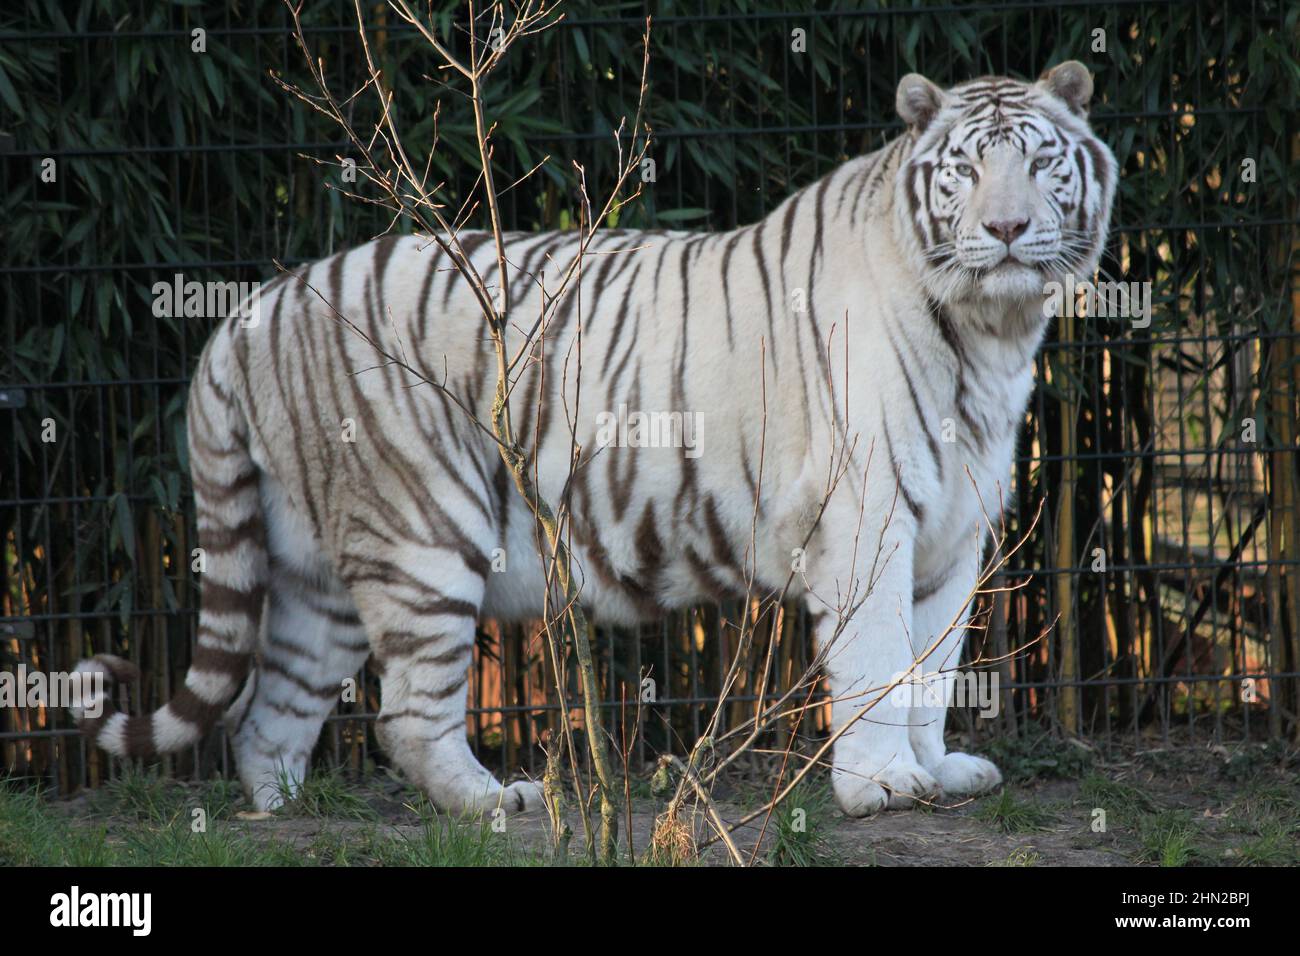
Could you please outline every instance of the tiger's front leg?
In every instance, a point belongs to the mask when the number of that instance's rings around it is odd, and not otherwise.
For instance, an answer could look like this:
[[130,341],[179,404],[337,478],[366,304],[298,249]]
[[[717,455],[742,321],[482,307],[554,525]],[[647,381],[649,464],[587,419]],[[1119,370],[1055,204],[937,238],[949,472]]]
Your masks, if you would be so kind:
[[920,662],[919,670],[922,682],[912,700],[910,740],[918,760],[938,781],[945,797],[958,798],[983,793],[996,787],[1003,781],[998,768],[988,760],[974,755],[946,750],[944,731],[947,713],[953,702],[963,645],[966,639],[971,601],[976,591],[979,576],[980,554],[979,545],[967,545],[966,554],[960,546],[955,560],[919,585],[913,615],[912,644],[914,653]]
[[[826,671],[832,694],[833,731],[848,726],[834,745],[832,784],[839,807],[850,816],[865,816],[889,807],[901,809],[938,792],[937,780],[918,762],[909,737],[908,688],[887,689],[914,661],[909,636],[912,611],[912,521],[905,515],[868,507],[863,516],[860,538],[854,543],[857,515],[826,521],[827,539],[823,548],[810,552],[807,572],[809,609],[818,616],[815,632],[819,648],[826,648]],[[888,521],[877,555],[876,544],[882,524]]]

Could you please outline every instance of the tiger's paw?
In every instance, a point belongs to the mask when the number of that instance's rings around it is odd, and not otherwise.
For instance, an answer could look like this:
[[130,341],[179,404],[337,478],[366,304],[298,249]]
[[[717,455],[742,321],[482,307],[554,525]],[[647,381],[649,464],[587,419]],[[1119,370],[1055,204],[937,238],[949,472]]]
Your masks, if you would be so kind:
[[944,794],[948,796],[972,796],[992,790],[1002,783],[1002,775],[996,766],[984,758],[960,752],[951,752],[944,755],[931,770]]
[[939,786],[934,777],[918,764],[896,761],[869,777],[838,769],[833,775],[833,787],[837,802],[843,812],[852,817],[866,817],[885,809],[908,809],[919,800],[926,800],[938,792]]
[[507,785],[504,789],[500,806],[508,812],[528,812],[545,808],[541,788],[536,784],[530,781],[524,780]]

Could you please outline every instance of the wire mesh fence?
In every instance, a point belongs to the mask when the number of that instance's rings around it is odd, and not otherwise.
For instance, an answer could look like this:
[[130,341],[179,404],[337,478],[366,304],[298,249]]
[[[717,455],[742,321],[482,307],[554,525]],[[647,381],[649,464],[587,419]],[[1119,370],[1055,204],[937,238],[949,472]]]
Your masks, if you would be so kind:
[[[549,156],[540,173],[506,194],[506,225],[523,230],[573,227],[577,215],[573,160],[597,188],[617,163],[610,133],[635,106],[644,16],[653,14],[650,115],[657,179],[619,224],[724,229],[756,219],[843,159],[876,149],[902,130],[892,110],[898,78],[915,70],[944,85],[989,72],[1031,77],[1064,58],[1084,60],[1097,77],[1092,120],[1123,168],[1104,272],[1118,280],[1150,284],[1150,324],[1093,315],[1053,326],[1015,461],[1010,534],[1038,525],[1003,580],[1021,586],[986,603],[985,653],[1000,660],[1000,716],[964,722],[966,733],[1014,735],[1047,728],[1107,745],[1150,739],[1282,738],[1300,732],[1300,571],[1297,457],[1297,243],[1296,12],[1282,3],[853,4],[832,10],[699,0],[693,3],[569,3],[565,21],[517,50],[488,98],[508,182]],[[187,379],[214,319],[155,316],[151,288],[174,278],[249,282],[373,237],[390,225],[378,211],[325,187],[347,149],[335,130],[275,88],[269,73],[300,83],[306,74],[282,3],[255,3],[239,13],[216,3],[15,0],[0,15],[0,166],[4,169],[3,358],[0,373],[0,666],[62,672],[86,654],[114,650],[142,667],[132,709],[152,710],[180,686],[194,635],[197,601],[182,412]],[[696,739],[734,649],[722,619],[737,609],[703,607],[636,630],[601,630],[597,643],[616,730],[646,673],[660,688],[638,743],[641,755]],[[536,736],[562,709],[547,693],[540,645],[530,630],[485,624],[469,682],[471,739],[489,766],[536,769]],[[413,143],[441,139],[434,172],[462,195],[477,161],[462,104],[440,100],[416,38],[377,4],[364,5],[372,42]],[[56,709],[0,707],[0,748],[7,770],[66,791],[114,772]],[[338,90],[352,90],[363,72],[350,5],[307,3],[306,35]],[[321,745],[336,762],[369,767],[378,682],[363,672],[358,694],[331,718]],[[802,615],[793,608],[761,633],[775,644],[778,676],[798,675],[813,654]],[[220,733],[200,751],[167,759],[176,773],[228,770]],[[456,36],[457,4],[435,4],[445,35]],[[752,709],[757,682],[742,680],[730,706]],[[355,124],[365,129],[367,101],[357,98]]]

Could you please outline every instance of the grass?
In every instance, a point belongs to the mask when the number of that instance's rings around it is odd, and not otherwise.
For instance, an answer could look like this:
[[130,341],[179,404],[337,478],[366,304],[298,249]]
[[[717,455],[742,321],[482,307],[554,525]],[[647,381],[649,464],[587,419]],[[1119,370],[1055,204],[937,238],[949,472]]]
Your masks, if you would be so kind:
[[1235,822],[1250,828],[1259,820],[1279,819],[1300,821],[1300,779],[1287,782],[1277,782],[1257,783],[1245,789],[1229,808],[1229,816]]
[[[489,821],[459,820],[435,813],[427,803],[415,809],[420,820],[411,832],[353,819],[342,822],[352,830],[323,830],[301,841],[283,840],[281,831],[230,820],[229,804],[213,803],[203,828],[196,831],[192,810],[200,790],[153,777],[128,775],[91,798],[97,812],[127,824],[110,830],[106,824],[84,824],[57,810],[36,791],[0,786],[0,866],[312,866],[316,865],[453,866],[515,866],[541,862],[540,856],[521,851],[506,832],[495,831]],[[341,801],[332,781],[311,792],[307,807],[315,811],[330,805],[355,815],[360,797]],[[210,795],[219,800],[227,794],[220,786]]]
[[1220,768],[1220,772],[1226,779],[1238,783],[1251,783],[1263,777],[1276,766],[1287,761],[1290,755],[1286,747],[1281,742],[1275,741],[1269,743],[1247,744],[1237,747],[1224,762]]
[[[942,832],[966,837],[964,860],[998,866],[1029,866],[1080,859],[1078,851],[1100,852],[1145,865],[1300,866],[1300,784],[1292,758],[1270,760],[1238,782],[1216,755],[1198,752],[1157,754],[1159,761],[1181,761],[1179,774],[1160,774],[1143,755],[1116,768],[1077,759],[1078,747],[1064,751],[1031,741],[1020,752],[1019,773],[1061,775],[1082,769],[1078,780],[1013,785],[955,811],[940,809],[855,821],[842,820],[825,777],[806,779],[770,818],[760,862],[767,865],[812,866],[844,862],[871,863],[883,830],[889,857],[908,856],[889,844],[920,834],[922,862],[942,861],[945,853],[924,835]],[[581,837],[574,839],[568,860],[553,861],[543,822],[536,819],[494,827],[492,816],[457,818],[435,812],[422,795],[375,774],[358,781],[341,772],[325,770],[309,775],[297,798],[263,820],[237,812],[248,806],[237,783],[219,779],[198,785],[136,770],[72,799],[48,799],[27,781],[0,781],[0,866],[455,866],[586,865]],[[697,855],[687,819],[663,832],[657,856],[646,832],[637,837],[639,865],[697,865],[728,860],[716,845]],[[722,797],[735,810],[754,809],[771,795],[747,777]],[[1105,839],[1089,831],[1090,808],[1104,808],[1110,825]],[[977,859],[968,851],[972,841],[989,850]],[[643,799],[639,812],[643,821],[654,804]]]
[[540,854],[522,851],[512,840],[507,829],[496,830],[487,818],[457,820],[438,812],[425,801],[418,809],[420,820],[419,830],[413,835],[402,833],[396,837],[370,842],[370,851],[379,865],[433,867],[445,866],[474,867],[539,865],[544,861]]
[[1138,820],[1137,830],[1140,846],[1137,855],[1137,862],[1155,864],[1165,867],[1183,867],[1204,855],[1194,845],[1195,832],[1189,814],[1180,809],[1145,815]]
[[1300,791],[1294,779],[1281,780],[1262,771],[1247,776],[1248,783],[1236,789],[1225,810],[1211,787],[1197,802],[1205,807],[1201,813],[1166,805],[1142,788],[1092,772],[1080,782],[1077,803],[1107,811],[1108,820],[1124,828],[1127,855],[1136,863],[1177,867],[1202,864],[1256,866],[1292,866],[1300,864]]
[[773,843],[767,854],[768,863],[778,866],[802,866],[834,865],[839,860],[833,847],[821,837],[836,809],[831,787],[824,781],[813,782],[806,779],[797,785],[788,797],[775,809],[769,826],[773,831]]
[[1042,862],[1040,854],[1031,848],[1023,847],[1015,850],[1005,858],[989,862],[989,866],[996,867],[1029,867],[1038,866]]
[[1083,776],[1093,766],[1094,756],[1090,750],[1076,743],[1043,733],[1029,733],[1021,736],[996,738],[980,749],[983,755],[997,764],[1008,782],[1021,784],[1042,779],[1076,779]]
[[98,814],[124,817],[133,821],[162,823],[175,818],[182,811],[187,789],[178,781],[167,779],[156,773],[145,773],[132,769],[93,792],[90,798],[91,809]]
[[260,841],[251,835],[220,826],[197,833],[181,822],[155,829],[141,828],[128,833],[113,865],[188,866],[299,866],[307,864],[304,855],[288,844]]
[[1135,786],[1110,779],[1093,771],[1080,783],[1080,797],[1089,807],[1104,809],[1109,820],[1117,820],[1123,824],[1132,825],[1143,815],[1157,812],[1162,808],[1149,794]]
[[1227,833],[1248,837],[1229,848],[1226,855],[1231,861],[1250,866],[1300,866],[1300,788],[1295,780],[1290,782],[1258,782],[1253,784],[1230,805],[1226,813],[1225,829]]
[[1052,813],[1037,802],[1023,801],[1017,800],[1008,790],[1003,789],[997,795],[983,799],[975,812],[976,818],[1009,834],[1044,830],[1048,828],[1054,817]]
[[372,806],[349,784],[339,769],[312,771],[294,794],[291,782],[286,775],[282,775],[278,785],[284,802],[283,812],[291,816],[319,819],[343,819],[361,821],[378,819],[378,815]]
[[102,825],[71,828],[48,812],[39,793],[33,791],[15,790],[0,784],[0,866],[103,866],[111,864],[111,855],[106,842],[106,830]]
[[202,809],[208,819],[223,819],[231,817],[242,795],[237,781],[218,779],[195,786],[162,776],[158,773],[128,769],[120,776],[92,792],[89,797],[91,810],[98,815],[123,818],[142,823],[169,823],[183,817],[191,821],[194,809]]
[[146,787],[143,791],[132,784],[121,788],[118,795],[128,810],[135,810],[134,825],[124,830],[124,837],[111,837],[105,824],[79,824],[52,810],[38,792],[0,788],[0,866],[206,866],[301,865],[302,861],[285,846],[269,845],[222,825],[197,833],[180,811],[169,820],[164,820],[171,803],[158,800],[158,791]]
[[1249,866],[1294,866],[1300,864],[1300,836],[1294,824],[1273,820],[1260,825],[1257,835],[1230,849],[1229,857],[1232,861]]

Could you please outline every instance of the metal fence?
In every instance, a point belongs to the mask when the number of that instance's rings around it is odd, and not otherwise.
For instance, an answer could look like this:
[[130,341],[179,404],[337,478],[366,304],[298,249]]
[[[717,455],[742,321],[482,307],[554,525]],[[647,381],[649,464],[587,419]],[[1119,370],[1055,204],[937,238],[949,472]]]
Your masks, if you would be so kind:
[[[1123,175],[1105,269],[1115,278],[1152,283],[1152,324],[1094,317],[1057,325],[1038,363],[1038,384],[1015,463],[1012,535],[1042,518],[1004,580],[1025,585],[989,604],[985,654],[1001,658],[1002,715],[957,724],[979,738],[1044,730],[1081,735],[1104,747],[1154,740],[1281,738],[1299,732],[1300,555],[1297,551],[1297,183],[1295,12],[1281,3],[964,3],[769,10],[766,3],[701,2],[568,4],[566,21],[518,51],[491,97],[506,169],[520,173],[550,154],[544,173],[507,194],[507,225],[523,229],[567,227],[575,210],[569,160],[580,160],[598,188],[615,161],[608,133],[634,105],[644,14],[654,14],[650,114],[659,179],[621,225],[672,224],[717,230],[755,219],[842,159],[877,147],[899,132],[892,101],[898,77],[915,69],[944,84],[989,72],[1031,76],[1067,57],[1088,62],[1098,79],[1093,122],[1121,160]],[[131,706],[145,711],[166,700],[182,678],[194,635],[197,588],[188,566],[194,537],[182,440],[184,387],[212,321],[153,316],[149,288],[179,272],[196,279],[253,280],[372,237],[387,221],[324,187],[328,160],[347,151],[338,134],[276,88],[267,73],[305,80],[283,5],[266,1],[237,16],[227,5],[85,0],[75,11],[53,0],[22,0],[0,13],[0,165],[4,175],[0,417],[0,665],[59,672],[90,652],[113,650],[137,660],[145,676]],[[638,745],[640,755],[695,740],[734,647],[720,622],[727,609],[705,607],[635,631],[601,631],[597,645],[618,727],[625,691],[651,667],[660,687]],[[546,695],[539,645],[526,629],[484,627],[471,678],[471,735],[482,757],[505,771],[536,764],[535,736],[560,710]],[[68,790],[115,772],[104,757],[87,749],[62,712],[0,707],[0,753],[9,772]],[[418,40],[375,5],[366,14],[412,143],[430,138],[436,96]],[[339,91],[351,91],[361,73],[349,4],[307,6],[307,35]],[[330,719],[322,745],[330,759],[365,770],[378,685],[364,673],[360,698]],[[461,189],[474,166],[462,113],[443,102],[440,173]],[[810,659],[806,629],[793,613],[763,637],[778,641],[779,674],[788,679]],[[228,770],[220,733],[201,750],[166,761],[176,773]],[[752,707],[754,684],[742,685],[733,707]],[[445,28],[455,25],[456,4],[441,3]]]

